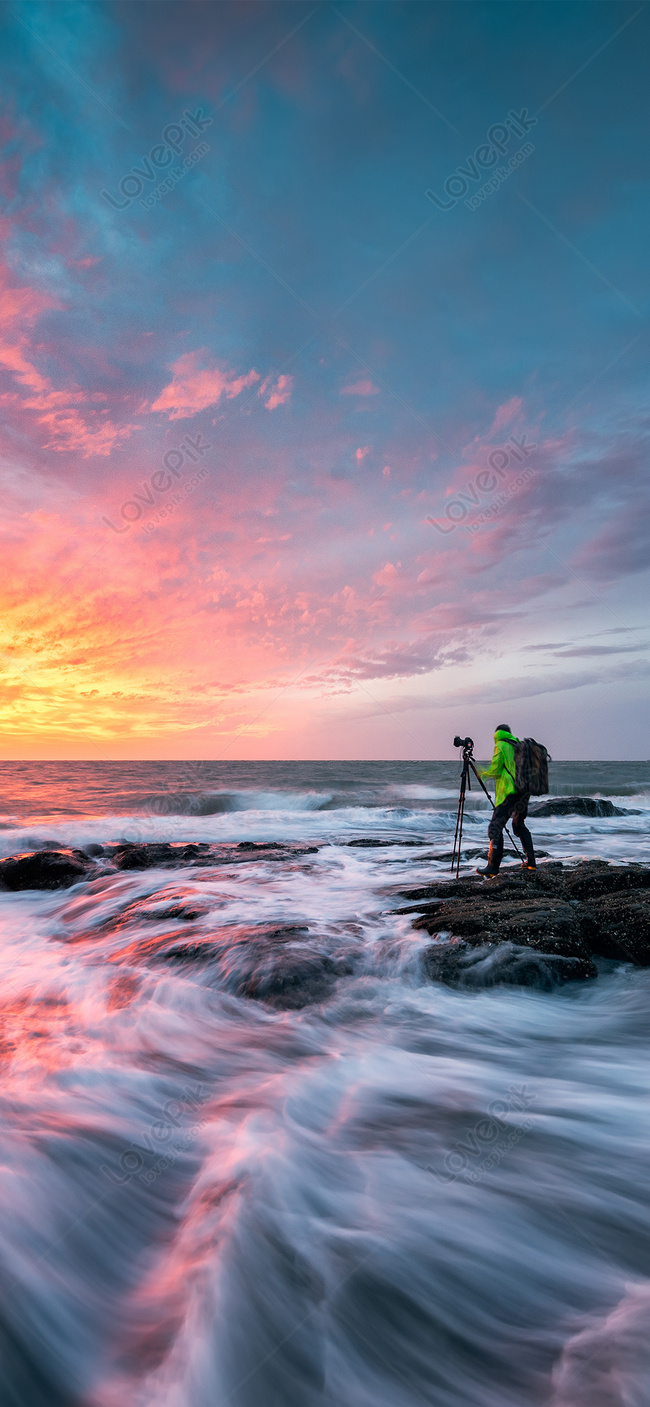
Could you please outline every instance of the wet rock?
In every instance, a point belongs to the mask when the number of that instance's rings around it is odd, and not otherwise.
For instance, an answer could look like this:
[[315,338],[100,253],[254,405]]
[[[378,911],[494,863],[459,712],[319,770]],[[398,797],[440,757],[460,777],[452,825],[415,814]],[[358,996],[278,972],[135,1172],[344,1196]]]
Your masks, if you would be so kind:
[[261,842],[243,841],[236,844],[237,851],[248,850],[256,851],[262,849],[271,850],[280,848],[279,843],[277,842],[269,842],[265,843]]
[[348,847],[362,847],[366,848],[389,847],[403,846],[404,847],[419,847],[427,842],[424,840],[391,840],[375,838],[358,838],[350,841],[346,843]]
[[452,897],[469,898],[479,897],[486,902],[502,899],[505,895],[526,898],[540,890],[544,892],[549,886],[554,893],[557,883],[550,872],[556,865],[561,869],[561,862],[552,862],[532,872],[523,872],[520,867],[505,868],[497,878],[487,883],[477,875],[465,876],[461,878],[438,879],[429,885],[399,891],[402,896],[410,900],[448,899]]
[[112,863],[120,870],[139,870],[172,863],[180,858],[177,851],[168,843],[156,843],[138,844],[125,842],[112,849],[111,856]]
[[609,817],[640,813],[636,811],[631,812],[615,806],[607,799],[578,796],[551,798],[546,801],[530,803],[529,810],[529,816],[546,817],[558,815],[581,815],[591,817]]
[[611,866],[604,862],[587,862],[579,866],[577,870],[567,872],[564,885],[564,889],[569,899],[584,900],[595,899],[607,894],[622,893],[629,890],[650,887],[650,869],[641,865],[619,866]]
[[544,952],[567,956],[588,957],[590,951],[587,940],[592,928],[591,920],[581,909],[561,900],[540,898],[531,902],[511,900],[481,905],[475,902],[440,904],[431,912],[415,920],[413,926],[434,933],[448,930],[474,944],[508,942],[538,948]]
[[160,939],[140,940],[128,949],[126,955],[131,961],[142,960],[213,970],[218,985],[236,996],[263,1002],[279,1009],[297,1009],[323,1001],[331,995],[337,978],[353,972],[349,953],[342,952],[334,956],[321,950],[317,939],[309,940],[309,928],[298,925],[260,925],[250,927],[230,926],[215,933],[199,934],[189,939],[177,932]]
[[264,1002],[281,1009],[297,1009],[323,1001],[331,994],[336,976],[340,975],[336,963],[327,956],[307,952],[295,954],[283,952],[269,955],[239,988],[236,994]]
[[548,992],[567,982],[597,977],[597,969],[588,957],[561,956],[510,943],[471,946],[461,941],[431,946],[424,954],[425,971],[432,980],[463,988],[482,989],[502,985],[525,986]]
[[238,944],[230,944],[221,967],[229,988],[235,995],[264,1002],[279,1009],[297,1009],[326,1000],[331,995],[337,977],[353,971],[344,953],[334,957],[320,949],[316,938],[309,940],[309,928],[297,926],[265,926],[243,933]]
[[0,862],[0,886],[8,890],[51,890],[68,887],[84,879],[93,867],[92,862],[83,851],[74,849],[59,850],[43,850],[11,857]]
[[277,842],[245,842],[216,845],[205,843],[176,844],[161,842],[144,843],[140,844],[125,842],[106,850],[117,869],[124,870],[139,870],[164,866],[214,866],[219,864],[242,863],[261,858],[276,861],[280,861],[318,852],[318,846],[283,845]]
[[590,906],[594,922],[591,940],[591,949],[597,955],[621,960],[643,966],[650,966],[650,891],[643,889],[624,893],[606,894]]
[[148,908],[145,904],[129,906],[129,918],[135,917],[137,921],[166,922],[170,919],[185,922],[193,922],[209,913],[209,908],[193,902],[181,900]]
[[82,847],[83,853],[91,858],[97,858],[104,855],[104,848],[101,844],[93,842],[89,842]]
[[557,862],[539,867],[535,873],[506,869],[497,878],[488,882],[473,876],[400,892],[404,897],[420,903],[396,912],[413,914],[413,927],[434,934],[451,934],[454,939],[462,940],[466,948],[509,944],[536,951],[548,957],[570,958],[589,963],[592,957],[606,957],[650,966],[650,867],[639,864],[616,866],[603,861],[586,861],[568,868]]

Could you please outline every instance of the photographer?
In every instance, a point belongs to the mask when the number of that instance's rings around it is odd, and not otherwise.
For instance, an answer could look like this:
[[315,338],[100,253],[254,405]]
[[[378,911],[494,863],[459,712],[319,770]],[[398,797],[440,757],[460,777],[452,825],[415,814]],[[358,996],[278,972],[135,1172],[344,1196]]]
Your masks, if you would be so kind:
[[536,870],[536,863],[532,837],[525,823],[530,796],[529,791],[517,791],[515,784],[515,769],[514,746],[518,741],[507,725],[499,725],[495,731],[495,749],[490,767],[482,770],[480,775],[484,778],[490,777],[496,779],[495,808],[487,830],[490,843],[487,867],[476,871],[487,879],[498,874],[504,850],[503,830],[511,816],[513,831],[523,846],[526,857],[522,867],[526,870]]

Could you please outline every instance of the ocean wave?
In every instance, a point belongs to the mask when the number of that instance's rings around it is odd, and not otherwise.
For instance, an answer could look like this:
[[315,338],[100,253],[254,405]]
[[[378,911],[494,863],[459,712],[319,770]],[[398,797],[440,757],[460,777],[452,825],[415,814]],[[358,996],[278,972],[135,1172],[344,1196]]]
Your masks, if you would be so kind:
[[302,793],[247,791],[196,792],[194,791],[157,793],[135,799],[133,809],[135,813],[159,815],[210,816],[243,811],[297,812],[324,810],[332,799],[329,794],[306,792]]

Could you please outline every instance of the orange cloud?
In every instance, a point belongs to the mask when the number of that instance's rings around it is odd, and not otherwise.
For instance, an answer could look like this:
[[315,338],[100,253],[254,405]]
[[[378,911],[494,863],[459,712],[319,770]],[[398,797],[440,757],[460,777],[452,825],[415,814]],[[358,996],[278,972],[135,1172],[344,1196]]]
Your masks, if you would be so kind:
[[169,412],[169,420],[189,418],[209,407],[218,404],[223,396],[229,399],[236,397],[245,389],[260,380],[259,374],[253,369],[246,375],[237,377],[230,371],[222,369],[216,365],[205,367],[198,366],[199,359],[206,356],[205,352],[195,351],[183,355],[172,364],[173,379],[150,406],[151,411]]

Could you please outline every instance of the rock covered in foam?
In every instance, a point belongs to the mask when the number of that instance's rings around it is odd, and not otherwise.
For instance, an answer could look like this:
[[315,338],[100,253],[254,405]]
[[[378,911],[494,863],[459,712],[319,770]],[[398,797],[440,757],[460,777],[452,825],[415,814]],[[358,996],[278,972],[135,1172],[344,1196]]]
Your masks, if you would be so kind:
[[509,942],[481,944],[473,947],[461,940],[432,946],[425,953],[425,968],[429,977],[456,986],[474,989],[487,988],[502,984],[528,987],[549,991],[569,981],[597,977],[597,968],[588,957],[562,956]]

